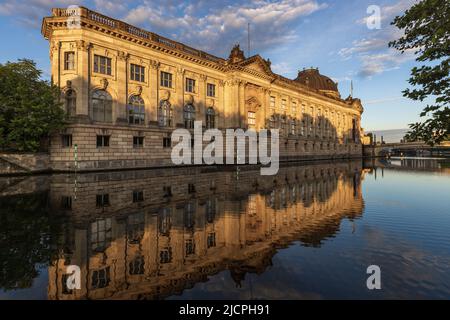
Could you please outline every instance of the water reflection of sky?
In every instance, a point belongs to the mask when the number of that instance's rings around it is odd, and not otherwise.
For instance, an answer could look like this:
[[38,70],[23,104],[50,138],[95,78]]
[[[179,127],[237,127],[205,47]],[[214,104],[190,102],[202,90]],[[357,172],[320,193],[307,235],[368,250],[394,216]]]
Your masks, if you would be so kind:
[[[257,239],[240,245],[261,252],[260,256],[239,260],[241,249],[236,248],[224,254],[220,268],[181,290],[175,290],[169,299],[314,299],[341,298],[345,299],[414,298],[437,298],[450,299],[450,199],[450,176],[446,170],[448,164],[441,161],[426,165],[421,162],[408,161],[390,163],[385,161],[365,163],[365,168],[354,164],[343,171],[337,180],[326,178],[335,166],[324,164],[310,168],[303,166],[303,171],[293,171],[281,170],[279,176],[267,182],[244,172],[239,184],[229,189],[236,193],[226,209],[242,212],[242,208],[247,208],[246,229],[248,239],[262,237],[256,233],[264,222],[258,216],[262,204],[247,205],[244,183],[264,190],[264,206],[273,205],[273,201],[280,200],[282,206],[275,210],[273,218],[279,225],[290,213],[284,208],[282,203],[291,201],[292,185],[299,193],[311,187],[314,193],[313,199],[297,197],[308,208],[317,207],[314,219],[299,215],[303,221],[294,220],[298,226],[291,230],[281,227],[270,236],[271,240],[261,247]],[[0,299],[46,299],[50,272],[44,268],[39,269],[39,276],[33,280],[31,288],[6,291],[0,291]],[[366,268],[372,264],[380,265],[382,275],[382,291],[369,291],[366,287]],[[332,207],[333,195],[356,197],[360,191],[361,201]],[[203,255],[196,258],[184,259],[187,266],[172,272],[179,273],[193,263],[202,263]],[[160,275],[154,274],[146,276],[154,283],[155,277],[170,277],[170,268]],[[271,187],[280,192],[275,200]],[[302,180],[316,179],[314,186]],[[122,291],[119,296],[126,298],[127,292]],[[119,220],[123,221],[127,214],[122,213]],[[272,212],[266,207],[263,212]],[[196,187],[201,190],[201,182]],[[77,247],[71,249],[76,254]],[[142,183],[136,178],[136,184]],[[121,246],[117,241],[116,248]]]

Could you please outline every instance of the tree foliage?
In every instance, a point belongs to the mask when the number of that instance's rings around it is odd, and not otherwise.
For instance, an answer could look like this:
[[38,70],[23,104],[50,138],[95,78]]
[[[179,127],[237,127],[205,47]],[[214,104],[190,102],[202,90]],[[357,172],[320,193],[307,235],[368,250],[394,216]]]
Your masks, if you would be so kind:
[[36,68],[36,64],[33,61],[24,59],[17,62],[8,62],[5,64],[0,64],[0,149],[4,149],[33,152],[38,151],[41,139],[47,136],[56,130],[62,127],[64,122],[64,112],[58,100],[59,90],[48,82],[41,79],[42,72]]
[[425,118],[422,122],[410,124],[409,138],[423,140],[432,145],[437,144],[448,138],[450,127],[450,80],[449,76],[450,50],[450,0],[423,0],[414,5],[402,15],[395,18],[392,24],[405,32],[400,39],[390,42],[389,46],[395,48],[403,53],[412,50],[416,56],[416,61],[427,64],[412,68],[409,83],[412,87],[403,91],[404,96],[413,100],[420,101],[430,98],[433,102],[425,107],[420,116]]

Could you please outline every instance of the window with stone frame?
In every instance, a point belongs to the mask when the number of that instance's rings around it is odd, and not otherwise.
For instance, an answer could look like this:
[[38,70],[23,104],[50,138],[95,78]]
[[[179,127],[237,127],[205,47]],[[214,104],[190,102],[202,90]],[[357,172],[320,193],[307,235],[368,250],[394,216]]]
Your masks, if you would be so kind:
[[128,123],[131,124],[141,125],[145,124],[145,105],[144,101],[141,96],[137,95],[132,95],[129,99],[127,107],[127,111]]
[[195,114],[195,109],[193,105],[191,104],[186,104],[183,111],[184,121],[184,127],[188,129],[192,129],[194,128]]
[[215,232],[213,233],[208,233],[207,240],[207,248],[215,247],[216,245],[216,236]]
[[248,126],[252,128],[255,127],[256,123],[256,113],[253,111],[248,111],[247,114],[247,120]]
[[143,66],[138,65],[134,64],[130,64],[130,80],[131,80],[139,82],[145,82],[145,67]]
[[94,270],[92,273],[92,280],[91,284],[93,289],[96,289],[105,288],[109,285],[110,281],[110,267],[108,267],[98,270]]
[[292,116],[295,117],[297,114],[297,104],[294,100],[294,102],[292,102],[291,109]]
[[292,135],[296,135],[296,119],[291,119],[290,124],[290,134]]
[[145,261],[143,256],[138,256],[132,260],[129,264],[129,274],[132,275],[140,275],[144,274],[145,270]]
[[165,207],[160,210],[160,211],[158,215],[158,226],[159,232],[160,234],[165,236],[169,235],[171,227],[171,208],[169,207]]
[[68,148],[72,147],[72,134],[62,134],[61,137],[61,143],[63,148]]
[[211,97],[215,97],[216,95],[216,88],[215,84],[207,83],[207,96]]
[[112,66],[112,59],[104,56],[98,55],[94,55],[94,72],[107,75],[111,75],[112,73],[111,64]]
[[195,254],[195,244],[193,239],[188,239],[186,240],[185,241],[185,255],[187,256]]
[[69,51],[64,53],[64,70],[74,70],[75,68],[75,52],[73,51]]
[[286,112],[287,110],[287,101],[286,99],[282,99],[281,102],[281,110],[282,112]]
[[92,95],[92,108],[93,120],[95,121],[111,123],[112,121],[112,103],[113,103],[111,95],[107,91],[103,90],[96,90]]
[[160,251],[160,263],[162,264],[166,264],[171,262],[172,260],[172,251],[171,247],[168,247],[161,250]]
[[103,252],[107,248],[108,248],[111,242],[112,237],[112,233],[111,218],[107,218],[103,219],[99,219],[91,223],[90,236],[90,241],[92,251]]
[[160,85],[163,87],[172,88],[172,74],[167,72],[161,71],[160,76]]
[[210,107],[206,109],[206,128],[209,129],[215,128],[215,112],[214,108]]
[[270,96],[270,102],[269,107],[272,112],[274,112],[276,108],[276,98],[274,96]]
[[186,78],[185,89],[186,92],[195,93],[195,80],[190,78]]
[[167,100],[161,100],[158,107],[157,118],[158,116],[158,125],[162,127],[170,127],[172,124],[172,108],[170,102]]

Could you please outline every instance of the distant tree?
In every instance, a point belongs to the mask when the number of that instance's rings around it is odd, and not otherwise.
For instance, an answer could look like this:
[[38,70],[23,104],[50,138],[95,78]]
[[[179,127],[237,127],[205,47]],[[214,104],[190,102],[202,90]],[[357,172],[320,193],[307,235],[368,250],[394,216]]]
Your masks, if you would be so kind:
[[8,62],[5,64],[0,64],[0,149],[11,149],[21,151],[29,151],[33,152],[38,151],[41,139],[49,135],[56,130],[62,127],[64,122],[64,112],[61,105],[58,101],[59,89],[52,85],[47,81],[41,79],[42,72],[36,68],[36,64],[30,60],[23,59],[16,62]]
[[408,50],[413,50],[417,56],[416,61],[421,62],[429,62],[429,65],[423,65],[419,67],[414,67],[411,71],[411,76],[408,82],[414,87],[403,91],[404,96],[417,101],[422,101],[428,97],[434,99],[434,103],[426,106],[419,116],[428,118],[421,122],[410,124],[410,138],[426,141],[430,145],[437,144],[448,138],[450,130],[450,110],[449,106],[450,98],[449,58],[450,54],[450,0],[422,0],[411,7],[401,16],[397,16],[391,23],[405,32],[400,39],[390,42],[389,46],[395,48],[403,53]]

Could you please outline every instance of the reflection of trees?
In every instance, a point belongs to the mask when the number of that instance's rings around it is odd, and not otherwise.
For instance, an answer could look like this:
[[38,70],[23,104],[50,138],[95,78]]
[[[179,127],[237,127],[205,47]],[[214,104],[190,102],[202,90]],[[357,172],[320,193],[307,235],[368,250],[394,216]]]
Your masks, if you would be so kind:
[[31,287],[34,278],[38,276],[39,272],[37,269],[40,264],[46,264],[50,262],[52,257],[56,251],[56,240],[52,235],[58,234],[57,225],[55,219],[51,219],[46,209],[47,205],[48,197],[47,193],[38,193],[34,194],[15,196],[0,198],[0,234],[0,288],[7,290]]

